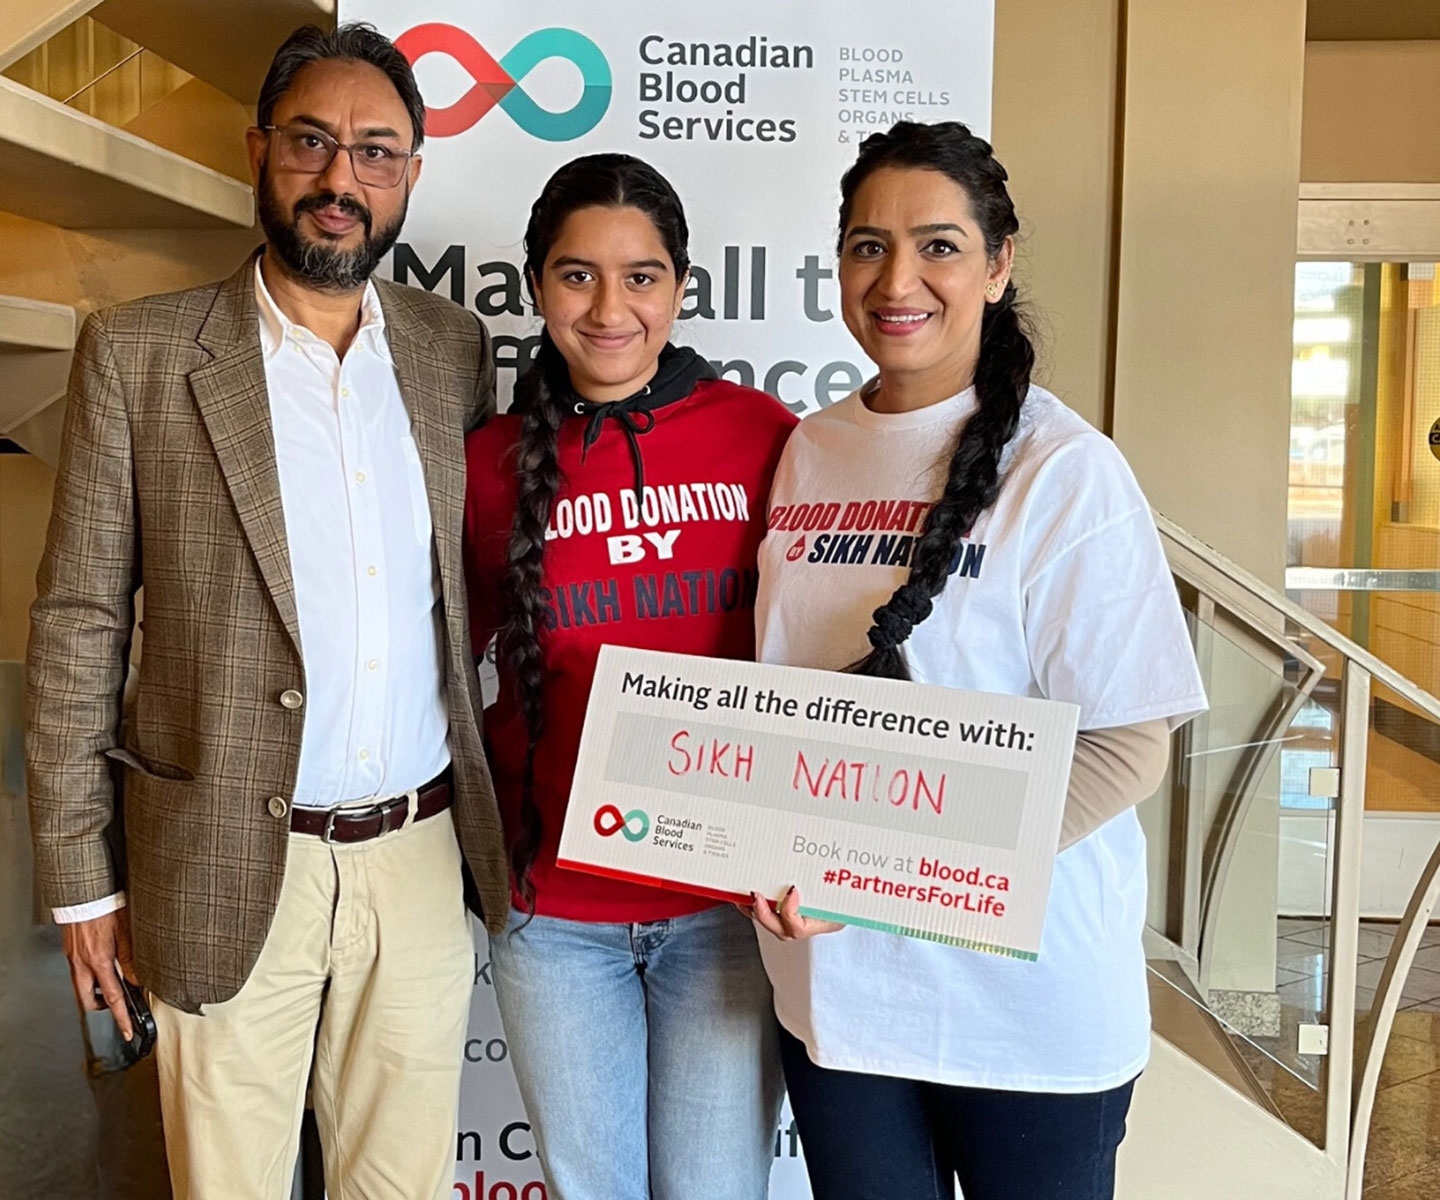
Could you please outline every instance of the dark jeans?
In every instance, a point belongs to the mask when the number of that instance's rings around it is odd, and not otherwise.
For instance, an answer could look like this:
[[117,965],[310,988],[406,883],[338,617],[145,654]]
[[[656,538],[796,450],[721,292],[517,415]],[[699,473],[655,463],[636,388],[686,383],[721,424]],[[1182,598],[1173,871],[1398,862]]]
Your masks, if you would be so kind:
[[1108,1091],[1086,1094],[1046,1094],[945,1086],[913,1080],[826,1069],[813,1065],[802,1042],[781,1030],[782,1062],[815,1200],[950,1200],[957,1178],[965,1200],[1113,1200],[1116,1152],[1124,1134],[1134,1081]]

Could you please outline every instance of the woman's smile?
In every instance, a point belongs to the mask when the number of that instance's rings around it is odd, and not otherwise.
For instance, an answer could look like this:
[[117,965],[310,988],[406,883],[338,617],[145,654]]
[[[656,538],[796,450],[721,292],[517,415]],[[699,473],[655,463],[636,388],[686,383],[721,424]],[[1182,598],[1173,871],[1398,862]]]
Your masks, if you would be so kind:
[[870,320],[881,334],[888,337],[908,337],[918,332],[928,323],[933,313],[925,310],[908,308],[882,308],[869,311]]

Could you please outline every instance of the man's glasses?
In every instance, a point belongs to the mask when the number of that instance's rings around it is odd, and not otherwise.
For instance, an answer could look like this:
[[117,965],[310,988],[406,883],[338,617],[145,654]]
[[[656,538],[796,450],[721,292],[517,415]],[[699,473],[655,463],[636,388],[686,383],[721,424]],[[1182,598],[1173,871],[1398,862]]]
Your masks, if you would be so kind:
[[348,152],[356,180],[364,185],[382,188],[395,188],[404,177],[408,163],[415,153],[378,142],[361,142],[348,145],[340,143],[324,132],[307,126],[282,125],[266,125],[259,128],[276,135],[279,165],[283,168],[305,174],[320,174],[328,168],[339,151]]

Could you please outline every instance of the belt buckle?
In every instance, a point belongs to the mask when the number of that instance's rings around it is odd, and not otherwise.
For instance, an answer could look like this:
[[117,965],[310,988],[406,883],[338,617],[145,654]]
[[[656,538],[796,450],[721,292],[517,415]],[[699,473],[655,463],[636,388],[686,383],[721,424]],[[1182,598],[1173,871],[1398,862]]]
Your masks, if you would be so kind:
[[335,844],[333,835],[336,823],[340,813],[340,809],[336,807],[330,809],[327,815],[324,826],[320,835],[322,842],[328,845]]

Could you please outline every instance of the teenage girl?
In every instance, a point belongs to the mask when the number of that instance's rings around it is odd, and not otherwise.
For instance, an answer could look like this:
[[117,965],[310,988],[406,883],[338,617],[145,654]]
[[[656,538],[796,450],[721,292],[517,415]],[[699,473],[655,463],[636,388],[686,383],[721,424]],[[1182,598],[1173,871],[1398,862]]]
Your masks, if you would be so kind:
[[499,697],[485,718],[490,760],[511,850],[515,907],[508,930],[491,939],[492,978],[519,1083],[553,1200],[762,1200],[767,1190],[781,1086],[771,994],[750,924],[729,904],[556,867],[556,855],[598,652],[602,643],[753,660],[757,550],[764,531],[764,502],[794,416],[764,393],[719,380],[699,354],[668,341],[685,293],[689,266],[687,225],[679,198],[663,176],[633,156],[607,154],[578,158],[555,173],[534,205],[525,235],[526,277],[545,326],[535,366],[517,382],[514,406],[468,439],[467,565],[478,646],[498,632]]

